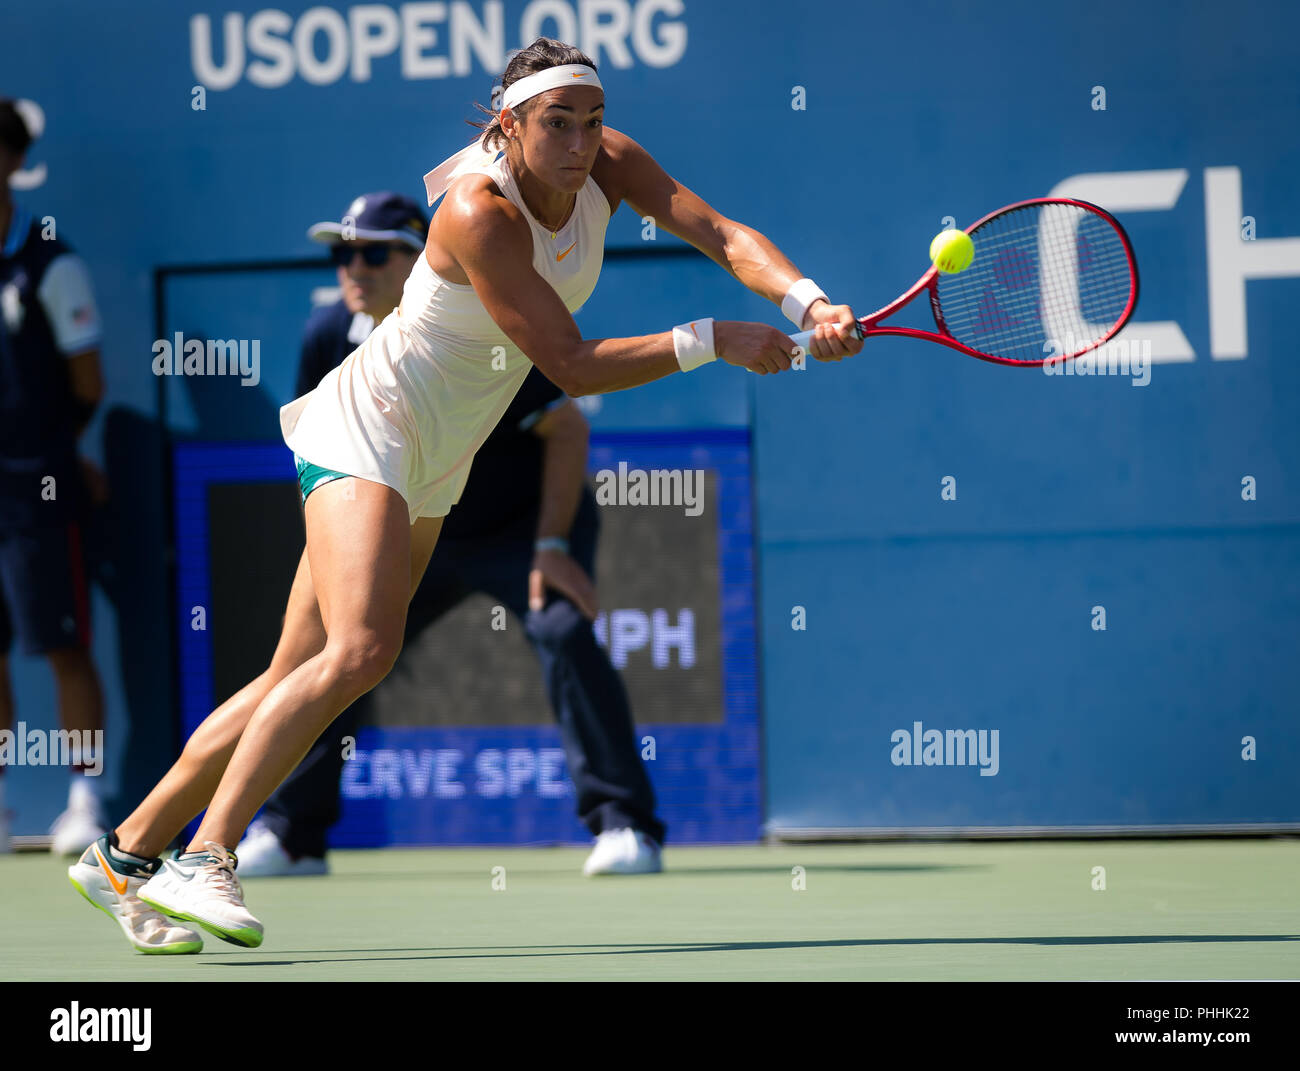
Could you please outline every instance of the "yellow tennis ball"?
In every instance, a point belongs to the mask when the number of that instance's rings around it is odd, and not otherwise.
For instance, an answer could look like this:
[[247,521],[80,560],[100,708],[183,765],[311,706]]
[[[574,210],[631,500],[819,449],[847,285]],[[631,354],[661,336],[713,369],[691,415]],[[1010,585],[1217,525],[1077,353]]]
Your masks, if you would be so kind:
[[964,232],[956,229],[948,229],[939,233],[933,240],[930,247],[930,259],[942,273],[958,273],[966,269],[971,264],[974,254],[973,240]]

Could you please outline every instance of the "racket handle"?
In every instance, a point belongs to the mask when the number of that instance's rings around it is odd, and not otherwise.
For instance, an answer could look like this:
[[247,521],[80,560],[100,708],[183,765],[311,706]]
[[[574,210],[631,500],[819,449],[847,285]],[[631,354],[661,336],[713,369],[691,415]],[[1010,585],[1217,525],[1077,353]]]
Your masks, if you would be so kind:
[[[809,345],[814,334],[814,330],[810,330],[797,333],[790,336],[793,342],[799,346],[806,353],[810,352]],[[859,339],[863,338],[864,334],[860,323],[855,323],[854,328],[856,335]]]

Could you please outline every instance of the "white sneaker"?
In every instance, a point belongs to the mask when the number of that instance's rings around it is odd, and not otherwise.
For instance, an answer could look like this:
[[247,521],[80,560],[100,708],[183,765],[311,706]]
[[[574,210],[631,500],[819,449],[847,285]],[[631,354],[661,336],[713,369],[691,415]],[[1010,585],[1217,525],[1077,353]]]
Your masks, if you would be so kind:
[[587,876],[606,874],[636,874],[657,873],[662,871],[661,846],[642,832],[629,828],[601,831],[592,851],[584,865],[583,873]]
[[307,876],[326,875],[330,872],[325,858],[307,857],[295,859],[286,850],[275,832],[259,821],[253,823],[236,849],[241,877]]
[[80,856],[92,844],[106,833],[104,821],[98,806],[92,801],[84,800],[71,804],[55,821],[51,827],[53,837],[50,850],[52,854],[64,856]]
[[136,951],[145,954],[185,954],[199,952],[204,944],[198,931],[175,924],[139,900],[138,891],[161,865],[161,859],[139,864],[112,858],[107,833],[87,849],[79,861],[67,869],[72,886],[90,903],[115,919]]
[[247,947],[258,947],[263,941],[263,926],[247,909],[243,901],[242,887],[235,875],[237,858],[220,844],[205,842],[205,851],[185,854],[178,851],[172,859],[164,859],[156,874],[140,888],[138,895],[144,903],[174,918],[195,922],[214,935],[230,943]]

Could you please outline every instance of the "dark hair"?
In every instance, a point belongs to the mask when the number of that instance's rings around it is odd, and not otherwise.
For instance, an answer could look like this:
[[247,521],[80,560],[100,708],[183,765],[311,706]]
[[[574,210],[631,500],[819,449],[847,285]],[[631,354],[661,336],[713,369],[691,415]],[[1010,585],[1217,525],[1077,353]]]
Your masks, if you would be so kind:
[[[539,37],[526,48],[516,53],[507,64],[501,82],[503,92],[518,80],[532,74],[552,68],[572,64],[581,64],[596,69],[596,64],[587,55],[577,48],[554,39]],[[479,111],[491,118],[485,122],[466,121],[483,132],[475,138],[487,136],[489,147],[496,148],[505,141],[497,112],[478,104]],[[515,115],[524,120],[532,104],[531,100],[513,109]]]
[[17,109],[13,100],[8,98],[0,98],[0,142],[17,155],[22,155],[30,145],[33,139],[26,123]]

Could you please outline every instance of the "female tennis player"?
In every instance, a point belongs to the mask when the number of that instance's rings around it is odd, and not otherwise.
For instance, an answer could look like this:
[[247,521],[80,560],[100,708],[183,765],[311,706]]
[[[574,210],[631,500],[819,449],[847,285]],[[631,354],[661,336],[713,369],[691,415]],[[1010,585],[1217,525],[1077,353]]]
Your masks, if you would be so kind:
[[[809,351],[818,360],[838,360],[860,350],[851,308],[834,304],[762,234],[726,218],[673,179],[634,140],[603,125],[604,96],[594,63],[576,48],[542,37],[512,58],[503,77],[503,106],[476,141],[424,177],[430,206],[445,194],[397,309],[335,370],[280,412],[283,436],[296,455],[305,514],[306,548],[294,582],[277,651],[269,669],[210,715],[191,737],[178,761],[130,818],[92,845],[69,873],[79,892],[116,918],[139,952],[197,952],[202,935],[163,917],[192,922],[228,942],[259,946],[264,928],[245,906],[232,851],[257,811],[336,715],[386,676],[400,651],[408,602],[432,553],[443,519],[458,499],[474,456],[533,365],[573,397],[626,389],[718,359],[762,375],[788,369],[797,352],[789,336],[772,326],[698,316],[669,331],[638,337],[583,340],[571,314],[592,294],[600,271],[607,222],[621,201],[702,251],[753,291],[779,304],[798,330],[816,327]],[[206,813],[188,849],[163,862],[158,853],[206,806]]]

